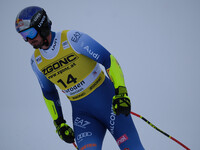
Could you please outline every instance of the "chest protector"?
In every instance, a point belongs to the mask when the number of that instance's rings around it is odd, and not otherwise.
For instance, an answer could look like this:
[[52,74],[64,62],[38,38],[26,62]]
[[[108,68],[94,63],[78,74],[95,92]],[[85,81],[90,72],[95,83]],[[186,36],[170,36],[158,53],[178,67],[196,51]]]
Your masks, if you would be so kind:
[[88,95],[92,92],[104,82],[105,76],[103,72],[100,68],[96,61],[93,60],[81,54],[80,54],[73,50],[67,38],[67,30],[64,31],[63,30],[59,39],[56,39],[56,44],[60,44],[55,52],[58,53],[52,58],[45,58],[43,53],[38,49],[36,49],[34,53],[35,59],[35,61],[39,69],[46,77],[49,80],[56,85],[65,93],[68,98],[69,99],[73,101],[78,100]]

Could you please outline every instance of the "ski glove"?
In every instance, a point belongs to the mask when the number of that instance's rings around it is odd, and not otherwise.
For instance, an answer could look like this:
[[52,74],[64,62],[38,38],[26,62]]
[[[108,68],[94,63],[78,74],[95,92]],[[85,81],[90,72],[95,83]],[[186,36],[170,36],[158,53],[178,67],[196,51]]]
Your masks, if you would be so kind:
[[59,137],[64,141],[68,143],[73,143],[74,141],[74,137],[75,139],[74,134],[74,133],[71,127],[69,127],[65,122],[67,121],[63,120],[62,123],[58,124],[56,123],[58,122],[54,121],[54,125],[56,126],[56,133],[58,133]]
[[130,114],[131,108],[130,98],[128,96],[126,87],[122,86],[120,86],[116,89],[115,90],[115,96],[113,98],[113,110],[116,115],[123,114],[126,116],[128,116]]

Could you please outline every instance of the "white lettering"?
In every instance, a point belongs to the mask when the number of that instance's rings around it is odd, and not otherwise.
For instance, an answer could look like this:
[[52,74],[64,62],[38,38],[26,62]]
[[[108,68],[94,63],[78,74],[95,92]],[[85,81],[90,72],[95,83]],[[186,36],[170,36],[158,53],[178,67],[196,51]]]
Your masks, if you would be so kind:
[[85,46],[84,49],[97,60],[99,59],[100,55],[96,53],[95,53],[91,50],[89,46]]
[[128,138],[126,134],[124,134],[124,135],[120,137],[117,141],[118,145],[119,145],[123,143],[128,140]]
[[116,116],[114,112],[113,111],[112,107],[111,106],[111,110],[110,121],[110,130],[111,134],[114,134],[115,122],[116,117],[115,119]]
[[86,128],[86,126],[90,124],[90,122],[85,120],[78,117],[76,117],[76,119],[74,121],[74,125],[82,128]]
[[47,16],[43,16],[43,17],[39,24],[38,25],[39,29],[41,27],[46,17]]
[[39,13],[35,16],[34,21],[37,21],[38,19],[41,15],[40,13]]

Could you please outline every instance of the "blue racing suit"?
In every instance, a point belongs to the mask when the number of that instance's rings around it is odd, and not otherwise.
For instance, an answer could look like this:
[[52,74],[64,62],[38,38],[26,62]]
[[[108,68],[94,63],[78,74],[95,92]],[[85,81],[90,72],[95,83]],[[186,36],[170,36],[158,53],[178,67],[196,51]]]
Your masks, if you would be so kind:
[[130,115],[126,116],[122,115],[115,115],[112,108],[112,99],[115,94],[116,82],[105,75],[100,66],[100,63],[107,71],[111,66],[111,54],[102,46],[88,35],[74,30],[65,30],[61,32],[52,32],[52,38],[51,45],[48,50],[36,49],[31,59],[32,68],[38,79],[42,90],[44,99],[53,120],[60,118],[64,118],[57,90],[55,85],[59,87],[66,95],[70,101],[72,106],[73,122],[73,127],[77,144],[80,150],[101,150],[104,137],[107,129],[108,129],[115,139],[121,150],[144,150],[139,138],[136,128]]

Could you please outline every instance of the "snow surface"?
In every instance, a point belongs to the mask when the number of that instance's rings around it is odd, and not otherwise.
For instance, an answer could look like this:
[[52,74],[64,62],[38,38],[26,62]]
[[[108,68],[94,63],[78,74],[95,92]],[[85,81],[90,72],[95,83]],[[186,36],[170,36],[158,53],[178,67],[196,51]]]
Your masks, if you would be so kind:
[[[72,144],[67,144],[60,140],[56,133],[50,116],[43,100],[40,87],[30,65],[30,58],[33,52],[32,47],[21,38],[15,31],[15,18],[18,12],[26,6],[36,5],[44,7],[53,23],[52,30],[57,31],[65,29],[74,29],[87,33],[97,40],[113,54],[118,60],[124,72],[126,83],[132,102],[132,110],[142,115],[161,129],[179,140],[189,147],[193,150],[198,150],[200,146],[200,116],[199,118],[200,110],[200,58],[200,0],[103,0],[99,1],[89,0],[34,0],[30,1],[26,0],[0,0],[0,15],[1,20],[0,31],[1,51],[0,60],[1,76],[0,81],[1,85],[0,96],[1,94],[0,115],[1,120],[0,127],[0,149],[3,150],[37,150],[74,149]],[[139,118],[133,117],[142,142],[146,150],[183,150],[183,148],[174,142],[152,128]],[[60,91],[60,96],[63,107],[64,115],[69,125],[72,125],[71,118],[71,108],[70,103],[64,95]],[[118,149],[117,144],[109,133],[107,133],[103,145],[103,150]]]

